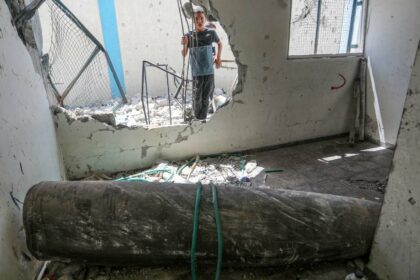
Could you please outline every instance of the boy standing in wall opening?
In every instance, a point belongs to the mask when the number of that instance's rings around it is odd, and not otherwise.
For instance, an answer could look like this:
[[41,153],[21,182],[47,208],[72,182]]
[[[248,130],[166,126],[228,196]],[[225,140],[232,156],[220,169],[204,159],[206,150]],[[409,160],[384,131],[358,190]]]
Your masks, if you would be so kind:
[[[204,9],[200,6],[194,7],[194,14],[195,30],[182,37],[181,44],[183,45],[182,54],[184,57],[188,54],[188,50],[190,50],[190,61],[193,79],[193,110],[195,118],[200,119],[206,119],[209,105],[209,99],[213,98],[214,84],[214,73],[213,62],[219,69],[221,66],[221,60],[222,44],[217,34],[214,30],[210,30],[205,27],[206,21],[206,17]],[[212,44],[217,42],[217,52],[215,56]]]

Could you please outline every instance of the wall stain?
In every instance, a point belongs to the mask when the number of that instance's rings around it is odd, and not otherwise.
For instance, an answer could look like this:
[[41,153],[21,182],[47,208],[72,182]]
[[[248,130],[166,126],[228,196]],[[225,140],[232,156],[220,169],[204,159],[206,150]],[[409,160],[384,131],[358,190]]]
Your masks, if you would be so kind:
[[180,143],[184,141],[188,140],[189,136],[182,136],[182,132],[180,132],[175,140],[175,143]]
[[148,149],[152,147],[153,146],[143,146],[141,149],[141,158],[145,158],[147,155],[147,153]]
[[23,176],[24,174],[23,167],[21,162],[19,162],[20,170],[22,174]]

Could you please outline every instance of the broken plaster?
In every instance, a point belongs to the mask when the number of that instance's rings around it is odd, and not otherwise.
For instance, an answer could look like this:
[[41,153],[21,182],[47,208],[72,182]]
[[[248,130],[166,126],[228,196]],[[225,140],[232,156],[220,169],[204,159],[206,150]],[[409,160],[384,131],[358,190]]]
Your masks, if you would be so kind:
[[[246,79],[247,69],[248,66],[240,62],[240,51],[236,47],[230,40],[232,33],[235,34],[235,24],[233,23],[227,26],[220,20],[219,12],[213,5],[212,1],[204,0],[194,0],[195,4],[200,4],[205,6],[215,18],[219,21],[221,25],[228,34],[229,38],[228,42],[231,48],[233,54],[235,58],[235,61],[238,67],[238,77],[237,82],[235,87],[232,91],[232,99],[223,106],[218,109],[221,110],[226,110],[222,107],[228,107],[228,105],[232,107],[235,103],[244,104],[244,102],[240,100],[236,100],[235,96],[243,91],[244,83]],[[147,130],[151,128],[140,125],[135,125],[115,124],[115,118],[113,118],[112,114],[98,115],[79,116],[71,114],[71,111],[57,109],[57,107],[53,110],[58,111],[63,111],[67,120],[68,124],[70,125],[76,120],[83,122],[88,122],[94,119],[97,121],[104,123],[112,127],[117,130],[124,129],[124,128],[131,129],[144,128]],[[188,140],[188,137],[186,136],[179,135],[177,139],[177,143]],[[185,124],[180,124],[187,127],[191,125]]]
[[[231,22],[231,24],[227,25],[223,23],[223,22],[220,18],[218,10],[215,8],[212,0],[207,1],[211,11],[211,13],[214,17],[221,25],[228,35],[229,39],[228,41],[235,59],[235,61],[238,67],[238,80],[237,84],[235,88],[232,92],[232,100],[235,104],[235,96],[243,91],[244,84],[246,80],[247,70],[248,66],[240,62],[240,50],[237,49],[235,44],[233,44],[231,40],[232,30],[234,31],[235,25],[235,21]],[[199,4],[204,1],[200,0],[196,0],[192,2]],[[282,1],[284,0],[279,0]]]

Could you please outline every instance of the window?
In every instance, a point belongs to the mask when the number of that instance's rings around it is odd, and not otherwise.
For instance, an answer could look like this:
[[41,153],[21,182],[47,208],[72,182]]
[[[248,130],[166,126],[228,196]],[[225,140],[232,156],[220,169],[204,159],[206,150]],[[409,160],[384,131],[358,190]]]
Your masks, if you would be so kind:
[[290,24],[289,56],[322,55],[329,55],[359,53],[363,52],[364,27],[365,9],[367,0],[292,0]]

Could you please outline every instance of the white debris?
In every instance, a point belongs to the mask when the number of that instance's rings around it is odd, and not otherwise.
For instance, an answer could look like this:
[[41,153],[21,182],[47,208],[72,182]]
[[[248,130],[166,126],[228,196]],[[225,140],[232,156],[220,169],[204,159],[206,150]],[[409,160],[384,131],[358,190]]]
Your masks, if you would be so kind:
[[249,178],[254,178],[260,174],[264,169],[263,167],[257,166],[253,171],[248,174]]
[[257,166],[257,165],[256,161],[252,161],[248,162],[245,166],[245,170],[248,174],[255,170]]
[[[81,117],[97,115],[113,114],[115,118],[115,126],[141,127],[149,127],[147,128],[170,125],[170,115],[172,119],[172,125],[175,125],[184,123],[184,115],[181,104],[181,97],[178,101],[171,97],[171,106],[169,106],[169,101],[167,96],[152,97],[144,101],[144,109],[140,94],[128,97],[128,104],[120,104],[115,99],[101,104],[97,104],[89,106],[66,108],[66,113],[70,116],[76,119]],[[214,96],[216,109],[228,102],[228,99],[223,90],[216,88]],[[186,108],[192,108],[192,102],[191,95],[187,95]],[[150,114],[150,124],[146,126],[145,115]],[[212,116],[209,112],[208,117]]]
[[[214,183],[217,184],[233,184],[245,186],[250,185],[251,178],[254,178],[265,169],[257,164],[255,160],[247,162],[244,156],[236,156],[222,155],[217,157],[211,157],[197,160],[197,157],[187,162],[177,162],[171,163],[165,162],[161,162],[152,168],[124,178],[122,180],[131,180],[137,178],[151,182],[164,182],[187,183],[195,183],[200,182],[204,184]],[[195,168],[192,167],[195,163]]]

